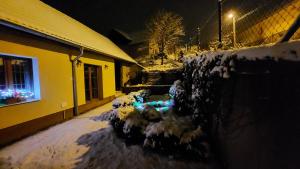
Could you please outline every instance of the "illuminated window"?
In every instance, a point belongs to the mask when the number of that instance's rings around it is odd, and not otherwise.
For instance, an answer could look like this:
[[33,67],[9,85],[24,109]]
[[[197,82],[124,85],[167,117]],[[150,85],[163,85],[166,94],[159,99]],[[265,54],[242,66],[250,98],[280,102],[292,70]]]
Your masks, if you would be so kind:
[[20,103],[34,100],[39,99],[39,85],[37,67],[37,61],[31,58],[15,57],[4,55],[0,55],[0,107],[3,106]]

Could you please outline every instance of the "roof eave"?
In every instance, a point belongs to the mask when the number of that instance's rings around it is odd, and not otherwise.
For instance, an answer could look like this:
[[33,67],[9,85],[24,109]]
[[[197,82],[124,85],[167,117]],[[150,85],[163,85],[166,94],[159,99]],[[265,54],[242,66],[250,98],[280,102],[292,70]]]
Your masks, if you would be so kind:
[[0,19],[0,25],[2,25],[8,27],[25,32],[30,34],[44,38],[58,42],[64,44],[74,47],[78,48],[83,47],[87,50],[95,52],[103,55],[117,59],[126,61],[131,63],[138,64],[135,60],[126,60],[119,57],[114,56],[101,51],[99,51],[90,47],[83,45],[78,44],[70,42],[67,40],[61,39],[48,35],[44,33],[39,32],[35,30],[31,29],[5,21],[5,20]]

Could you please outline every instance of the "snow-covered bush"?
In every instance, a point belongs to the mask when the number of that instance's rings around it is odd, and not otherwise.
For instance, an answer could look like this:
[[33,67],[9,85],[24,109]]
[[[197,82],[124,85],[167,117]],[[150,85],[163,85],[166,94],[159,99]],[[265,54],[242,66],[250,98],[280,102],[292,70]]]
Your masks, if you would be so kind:
[[146,120],[151,121],[157,121],[161,119],[161,113],[154,108],[156,107],[150,106],[145,106],[145,107],[141,112],[141,113]]
[[126,141],[130,143],[144,143],[144,147],[162,151],[169,154],[179,154],[183,152],[190,152],[195,151],[194,153],[202,157],[205,157],[204,152],[208,151],[205,149],[201,150],[198,148],[202,143],[201,138],[204,138],[204,133],[199,125],[194,125],[191,115],[185,115],[176,113],[174,106],[175,100],[177,101],[178,105],[185,102],[181,99],[185,97],[184,88],[180,81],[176,81],[170,90],[171,100],[164,100],[144,102],[149,96],[149,91],[141,91],[130,93],[129,95],[120,97],[113,102],[113,109],[110,116],[110,120],[111,124],[120,137],[126,138]]
[[140,113],[132,106],[124,106],[126,107],[121,107],[112,110],[110,121],[111,124],[117,133],[133,141],[139,140],[143,138],[143,132],[145,129],[148,123],[148,121],[144,119]]
[[130,141],[135,141],[133,142],[139,141],[144,139],[144,135],[143,132],[145,129],[148,123],[148,121],[141,117],[141,116],[136,110],[135,113],[132,114],[128,117],[126,119],[124,123],[123,129],[123,133],[126,138],[130,139]]
[[114,100],[113,101],[113,108],[116,109],[120,107],[123,107],[132,105],[135,101],[134,97],[133,97],[126,95],[124,96],[120,96],[122,97],[117,98]]
[[140,102],[144,102],[145,99],[149,99],[148,98],[150,95],[150,91],[148,90],[139,90],[141,91],[133,92],[132,92],[128,95],[122,96],[118,98],[116,98],[113,102],[113,108],[116,109],[120,107],[132,106],[133,103],[137,101]]
[[140,90],[136,92],[132,92],[128,94],[130,95],[127,96],[132,97],[136,100],[135,101],[139,102],[143,102],[148,99],[151,93],[150,94],[150,90]]
[[113,115],[121,120],[123,120],[123,121],[127,119],[128,117],[136,112],[135,108],[132,106],[126,106],[124,107],[120,107],[117,109],[113,109]]
[[[178,117],[173,115],[169,115],[165,117],[160,121],[155,123],[150,123],[147,127],[145,131],[146,139],[150,138],[154,136],[157,136],[162,134],[165,138],[166,137],[174,136],[178,138],[179,141],[180,137],[184,131],[190,128],[191,128],[192,122],[190,118],[188,117]],[[146,143],[145,146],[147,145]]]
[[129,95],[122,96],[118,98],[113,101],[113,109],[110,118],[110,122],[114,129],[120,134],[124,136],[129,138],[136,139],[138,139],[133,136],[139,137],[140,138],[143,132],[142,132],[145,127],[147,123],[147,121],[142,118],[139,112],[133,105],[136,102],[142,102],[147,98],[149,97],[149,93],[151,93],[147,90],[141,90],[139,91],[130,93]]
[[220,96],[220,88],[224,80],[228,79],[234,70],[234,62],[237,57],[233,55],[227,56],[223,54],[213,53],[207,53],[196,57],[192,57],[186,60],[184,64],[183,81],[184,91],[186,92],[186,96],[181,99],[185,101],[185,111],[192,112],[193,116],[193,121],[198,124],[204,129],[207,129],[210,115],[210,113],[216,112],[217,107]]
[[[183,77],[179,80],[175,81],[169,91],[171,99],[169,102],[159,101],[145,102],[149,96],[149,92],[145,91],[134,92],[120,98],[114,102],[114,117],[111,121],[115,129],[119,132],[126,138],[133,138],[136,140],[144,140],[144,147],[160,150],[173,153],[174,150],[184,152],[191,152],[202,157],[207,157],[208,149],[206,134],[209,129],[209,121],[211,114],[217,110],[220,93],[220,88],[222,81],[229,78],[234,68],[234,56],[228,57],[220,54],[212,56],[208,55],[200,55],[202,56],[187,59],[184,63]],[[168,103],[172,108],[165,111],[160,111],[164,106]]]
[[186,95],[186,91],[183,83],[179,80],[178,80],[174,82],[174,83],[171,87],[169,91],[169,95],[174,99],[174,107],[176,111],[180,114],[186,114],[184,115],[191,113],[188,111],[186,111],[186,107],[187,99],[186,101],[187,96]]
[[149,123],[145,131],[146,138],[144,141],[144,147],[158,150],[169,153],[174,153],[178,155],[178,153],[182,154],[183,153],[193,152],[197,156],[203,158],[207,158],[208,147],[205,147],[202,145],[203,141],[206,141],[205,136],[200,126],[193,125],[191,116],[177,116],[173,114],[169,114],[160,121],[155,123]]

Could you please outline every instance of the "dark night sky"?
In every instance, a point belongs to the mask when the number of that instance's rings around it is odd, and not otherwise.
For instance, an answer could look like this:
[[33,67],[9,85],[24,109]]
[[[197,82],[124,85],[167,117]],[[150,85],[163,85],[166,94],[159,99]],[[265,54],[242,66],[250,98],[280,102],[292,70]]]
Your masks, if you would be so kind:
[[197,26],[206,21],[207,19],[216,8],[216,0],[42,0],[47,4],[66,14],[86,25],[98,32],[105,35],[113,28],[117,28],[126,32],[137,32],[145,29],[145,23],[155,12],[162,9],[175,12],[183,17],[186,34],[188,35],[195,31]]

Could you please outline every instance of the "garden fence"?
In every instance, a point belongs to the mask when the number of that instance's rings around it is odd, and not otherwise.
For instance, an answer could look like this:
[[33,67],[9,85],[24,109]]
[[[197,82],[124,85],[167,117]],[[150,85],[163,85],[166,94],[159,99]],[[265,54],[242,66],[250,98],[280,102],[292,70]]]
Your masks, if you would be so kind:
[[[231,48],[236,47],[236,48],[266,44],[278,42],[297,18],[300,12],[300,0],[222,0],[222,9],[221,16],[222,20],[221,24],[222,30],[222,44],[223,48]],[[209,17],[208,16],[206,22],[199,26],[197,30],[195,30],[195,40],[194,44],[198,44],[202,49],[217,48],[219,45],[218,32],[219,34],[218,23],[218,10],[217,7]],[[300,39],[300,28],[292,37],[291,40]]]

